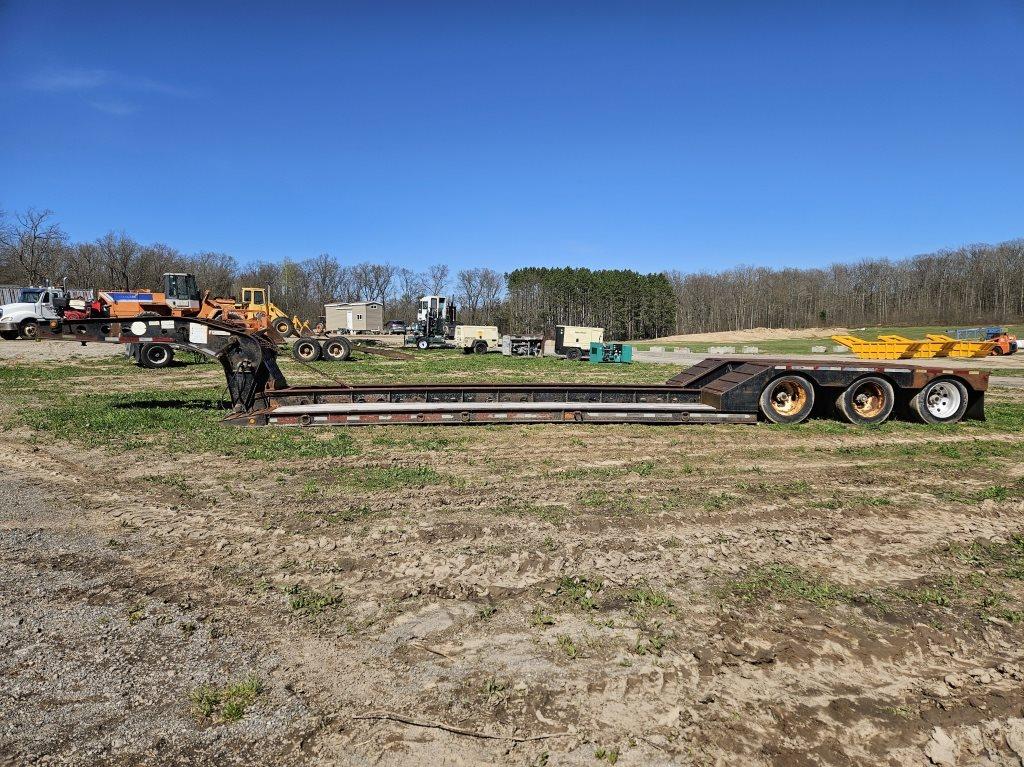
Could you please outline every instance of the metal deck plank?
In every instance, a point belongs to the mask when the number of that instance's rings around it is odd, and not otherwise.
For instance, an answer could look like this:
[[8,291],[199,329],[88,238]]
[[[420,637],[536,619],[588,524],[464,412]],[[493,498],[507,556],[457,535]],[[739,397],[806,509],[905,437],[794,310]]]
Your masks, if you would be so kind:
[[512,411],[557,411],[574,410],[597,411],[628,411],[633,412],[646,411],[689,412],[712,413],[716,411],[713,407],[699,403],[595,402],[427,402],[405,403],[382,402],[372,403],[326,403],[299,405],[282,405],[265,412],[269,416],[317,415],[335,413],[396,413],[419,412]]

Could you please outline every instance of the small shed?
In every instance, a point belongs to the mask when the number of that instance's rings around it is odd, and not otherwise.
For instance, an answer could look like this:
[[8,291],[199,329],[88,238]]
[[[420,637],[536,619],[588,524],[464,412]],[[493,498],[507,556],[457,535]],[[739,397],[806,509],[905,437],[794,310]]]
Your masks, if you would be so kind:
[[383,329],[383,304],[379,302],[354,302],[325,304],[326,331],[331,332],[368,333],[381,333]]

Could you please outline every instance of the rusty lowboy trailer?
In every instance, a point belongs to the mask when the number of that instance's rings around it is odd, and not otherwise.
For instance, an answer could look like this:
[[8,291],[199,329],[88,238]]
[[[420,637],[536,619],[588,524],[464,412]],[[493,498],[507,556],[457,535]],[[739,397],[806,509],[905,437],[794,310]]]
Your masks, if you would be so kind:
[[53,320],[39,328],[39,339],[119,343],[174,343],[221,361],[233,407],[225,422],[240,425],[298,425],[561,423],[566,422],[676,424],[723,423],[755,423],[761,418],[776,423],[799,423],[814,414],[836,414],[853,424],[879,424],[893,415],[909,415],[929,423],[953,423],[964,418],[983,419],[988,374],[977,370],[856,362],[819,362],[777,359],[707,358],[659,385],[518,383],[289,386],[277,363],[278,345],[264,334],[214,320],[142,317],[119,320]]

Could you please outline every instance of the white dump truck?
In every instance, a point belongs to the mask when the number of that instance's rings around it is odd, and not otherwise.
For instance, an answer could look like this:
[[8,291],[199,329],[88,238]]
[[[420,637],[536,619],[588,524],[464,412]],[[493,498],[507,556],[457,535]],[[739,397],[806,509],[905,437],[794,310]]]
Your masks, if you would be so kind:
[[457,348],[461,348],[464,353],[485,353],[489,351],[498,351],[501,347],[501,337],[496,326],[457,325],[455,329],[453,345]]

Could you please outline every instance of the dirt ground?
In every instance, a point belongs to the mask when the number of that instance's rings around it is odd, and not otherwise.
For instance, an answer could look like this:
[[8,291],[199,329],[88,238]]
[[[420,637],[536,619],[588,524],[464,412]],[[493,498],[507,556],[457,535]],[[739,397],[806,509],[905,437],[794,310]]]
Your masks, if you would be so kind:
[[[187,398],[194,387],[223,385],[215,365],[142,372],[119,361],[69,360],[0,365],[0,452],[5,459],[0,480],[0,764],[480,765],[1020,765],[1024,742],[1024,389],[996,386],[989,396],[989,421],[939,429],[901,422],[866,430],[820,420],[796,427],[696,426],[363,427],[340,432],[307,430],[289,442],[267,431],[218,427],[219,412]],[[583,365],[572,375],[668,376],[676,367]],[[402,380],[408,362],[343,365],[346,375]],[[514,362],[453,357],[451,365],[490,365],[488,380],[515,375]],[[456,375],[441,356],[434,376]],[[82,408],[60,409],[68,396]]]
[[758,327],[749,329],[728,331],[672,335],[649,340],[643,340],[642,343],[661,344],[677,344],[691,342],[712,342],[735,343],[763,342],[773,340],[812,339],[827,338],[833,335],[847,335],[851,331],[847,328],[841,327],[821,328],[787,329]]

